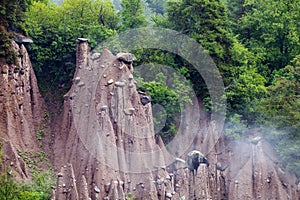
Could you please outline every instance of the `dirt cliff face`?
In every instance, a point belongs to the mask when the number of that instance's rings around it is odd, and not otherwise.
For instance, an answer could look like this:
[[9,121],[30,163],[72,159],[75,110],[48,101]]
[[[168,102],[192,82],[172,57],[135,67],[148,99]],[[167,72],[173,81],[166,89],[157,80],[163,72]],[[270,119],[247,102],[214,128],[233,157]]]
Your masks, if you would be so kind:
[[[71,193],[76,193],[81,200],[89,197],[93,199],[124,199],[131,196],[141,199],[158,199],[160,194],[165,199],[166,192],[158,193],[155,182],[158,176],[163,179],[169,175],[165,167],[161,166],[164,162],[163,152],[155,154],[151,157],[147,157],[147,153],[162,150],[155,142],[150,102],[144,105],[141,100],[142,96],[137,92],[132,74],[132,63],[119,59],[104,48],[101,56],[90,53],[90,48],[87,41],[78,39],[77,60],[77,69],[74,78],[74,83],[70,91],[65,96],[64,110],[59,131],[56,135],[54,163],[59,167],[71,167],[74,171],[74,176],[76,180],[76,189],[72,186],[63,194],[61,189],[70,175],[62,175],[62,181],[58,185],[56,197],[67,199]],[[171,177],[169,187],[162,186],[162,190],[172,194]],[[149,163],[153,165],[157,164],[155,172],[151,170],[152,166],[147,166]],[[139,132],[143,136],[137,137]]]
[[[211,179],[217,179],[222,175],[216,174],[212,177],[206,165],[200,166],[199,173],[193,174],[187,169],[183,161],[169,156],[160,138],[154,135],[151,106],[146,95],[137,91],[135,82],[132,73],[132,66],[131,61],[127,61],[122,57],[115,56],[105,48],[101,55],[91,52],[87,40],[82,39],[78,41],[77,56],[77,68],[74,78],[74,83],[71,89],[65,96],[64,111],[61,117],[61,125],[56,134],[56,141],[54,146],[55,158],[54,162],[58,168],[62,166],[62,170],[72,167],[76,181],[76,187],[67,187],[66,184],[69,180],[70,175],[62,175],[59,179],[56,197],[66,199],[73,193],[77,193],[78,197],[84,199],[88,197],[95,199],[123,199],[131,197],[139,199],[186,199],[206,197],[211,197],[220,185],[219,181],[211,185]],[[202,190],[197,189],[199,184]]]
[[[154,135],[151,105],[146,94],[137,92],[132,70],[132,54],[128,57],[114,55],[108,50],[104,48],[101,54],[91,52],[88,42],[84,39],[79,39],[77,49],[77,68],[74,76],[72,89],[64,96],[64,105],[62,114],[53,120],[52,137],[46,137],[41,142],[41,135],[47,128],[47,113],[43,109],[43,101],[39,93],[36,81],[27,52],[23,45],[13,44],[15,51],[19,54],[17,66],[1,65],[0,83],[0,137],[5,169],[19,178],[24,179],[30,178],[29,168],[21,156],[45,150],[47,141],[53,151],[51,156],[53,163],[57,170],[57,186],[53,194],[53,199],[147,199],[295,199],[299,199],[299,188],[296,178],[283,170],[269,144],[259,135],[259,131],[249,132],[248,137],[240,141],[227,141],[218,130],[214,121],[210,121],[204,112],[194,107],[187,107],[177,141],[166,149],[160,137]],[[207,158],[209,164],[203,163],[195,170],[188,169],[185,160],[188,152],[195,149],[201,151]],[[182,145],[187,138],[191,141],[189,145]],[[56,138],[53,146],[51,138]],[[171,157],[168,152],[176,152]]]
[[36,135],[37,131],[43,128],[42,126],[44,119],[43,101],[40,95],[37,84],[36,78],[33,71],[30,60],[25,47],[14,42],[13,41],[12,46],[18,56],[17,65],[12,65],[2,64],[0,70],[0,138],[2,149],[4,166],[2,170],[14,172],[17,178],[27,179],[30,175],[27,171],[27,166],[19,154],[25,152],[30,153],[39,152],[41,149],[39,145],[40,141],[37,140]]
[[[57,120],[59,125],[55,129],[54,163],[60,171],[58,175],[58,184],[55,195],[56,199],[128,199],[132,198],[143,199],[298,199],[295,177],[289,175],[280,168],[273,152],[267,142],[260,138],[249,139],[243,142],[234,142],[225,140],[216,126],[215,122],[208,120],[204,112],[200,111],[194,107],[187,107],[184,124],[180,128],[179,142],[169,146],[169,150],[173,150],[178,157],[170,157],[163,143],[159,137],[154,135],[151,106],[144,94],[137,92],[136,85],[132,73],[132,63],[114,55],[104,47],[101,55],[91,52],[87,39],[79,39],[77,47],[77,67],[72,87],[65,97],[63,114]],[[186,154],[193,149],[199,150],[205,154],[209,163],[201,163],[197,169],[193,170],[188,169],[185,162]],[[191,146],[183,146],[179,143],[184,141],[183,137],[191,137],[190,133],[198,136],[191,138]],[[179,154],[183,149],[185,153]],[[249,133],[250,137],[254,134]]]
[[259,135],[245,141],[236,141],[232,143],[229,148],[229,154],[228,161],[230,163],[226,174],[227,178],[228,195],[229,199],[300,199],[297,193],[296,178],[283,170],[278,161],[270,145],[264,140]]

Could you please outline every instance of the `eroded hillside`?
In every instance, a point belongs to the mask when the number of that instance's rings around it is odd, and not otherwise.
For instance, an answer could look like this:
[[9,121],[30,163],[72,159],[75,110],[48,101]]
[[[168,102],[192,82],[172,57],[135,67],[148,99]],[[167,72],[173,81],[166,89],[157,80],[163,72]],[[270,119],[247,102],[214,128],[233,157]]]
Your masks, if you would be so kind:
[[[17,179],[27,179],[31,177],[32,167],[31,165],[33,161],[32,157],[40,157],[36,155],[45,155],[44,150],[48,149],[42,140],[42,136],[47,132],[48,116],[38,88],[36,78],[26,49],[22,43],[16,44],[18,43],[13,42],[12,47],[18,56],[17,63],[16,65],[1,64],[0,85],[0,137],[3,161],[2,166],[2,172],[10,171]],[[36,162],[41,162],[45,159],[36,158]],[[46,143],[48,144],[48,139]]]
[[[41,130],[46,131],[48,122],[43,101],[39,93],[36,81],[26,49],[22,44],[13,44],[15,51],[19,54],[18,65],[2,65],[0,79],[1,83],[0,92],[0,132],[3,156],[3,165],[10,169],[16,179],[30,179],[30,165],[22,155],[29,153],[47,152],[57,172],[57,182],[52,199],[66,199],[169,199],[299,199],[299,186],[295,176],[291,175],[281,167],[277,158],[268,142],[262,137],[258,130],[249,131],[248,138],[244,138],[239,141],[231,141],[226,139],[217,131],[215,123],[207,118],[205,112],[192,107],[186,107],[184,126],[181,126],[178,142],[166,148],[159,136],[154,135],[151,103],[149,96],[136,90],[136,83],[132,74],[132,62],[135,58],[130,54],[113,55],[108,49],[104,48],[102,54],[91,52],[88,41],[80,38],[77,42],[77,66],[71,90],[64,96],[64,103],[63,112],[52,121],[52,133],[41,137]],[[207,156],[208,164],[203,163],[194,171],[189,170],[185,162],[187,153],[194,149],[198,150]],[[189,146],[179,145],[186,137],[191,141]],[[175,156],[168,152],[184,152]],[[45,151],[48,147],[52,148],[52,152]]]
[[[125,199],[131,197],[138,199],[277,199],[297,199],[296,179],[281,169],[275,155],[266,141],[262,139],[251,141],[259,132],[249,133],[249,137],[242,142],[226,141],[217,130],[215,122],[209,121],[203,111],[199,111],[193,107],[188,108],[185,117],[185,126],[181,126],[179,140],[183,142],[184,138],[188,138],[192,141],[190,147],[182,147],[179,142],[175,145],[178,152],[185,148],[185,153],[181,155],[169,155],[172,145],[167,150],[160,138],[154,134],[152,116],[151,105],[145,94],[137,91],[136,83],[132,74],[132,54],[114,55],[104,47],[102,54],[91,52],[87,39],[78,39],[77,44],[77,67],[71,90],[65,95],[64,110],[58,121],[62,123],[57,127],[54,149],[54,163],[56,167],[61,167],[62,174],[59,175],[56,195],[57,199],[83,198],[104,199]],[[199,150],[208,156],[209,165],[201,164],[195,173],[188,169],[184,161],[188,152],[195,149]]]

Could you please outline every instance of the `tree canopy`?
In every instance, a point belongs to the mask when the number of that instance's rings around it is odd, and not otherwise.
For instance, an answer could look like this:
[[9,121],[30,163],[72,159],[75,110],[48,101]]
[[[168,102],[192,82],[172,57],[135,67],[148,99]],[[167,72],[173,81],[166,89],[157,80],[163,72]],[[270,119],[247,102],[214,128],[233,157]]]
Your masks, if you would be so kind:
[[[245,0],[240,2],[236,9],[244,11],[238,11],[244,13],[237,16],[235,32],[239,35],[240,40],[258,57],[260,61],[257,67],[262,74],[270,76],[269,74],[276,70],[283,68],[300,52],[300,26],[298,22],[300,17],[299,0],[275,0],[277,1],[269,0],[264,1],[260,0],[256,1]],[[232,1],[228,1],[229,6]]]
[[119,12],[121,12],[122,22],[122,30],[137,28],[143,27],[147,25],[147,21],[145,16],[144,13],[144,7],[142,3],[142,0],[122,0],[121,5],[123,9]]
[[34,43],[28,47],[28,49],[35,70],[42,89],[50,88],[51,89],[61,86],[68,88],[75,68],[76,46],[76,39],[81,37],[88,38],[92,46],[93,47],[108,37],[116,33],[116,30],[118,26],[118,17],[114,10],[112,3],[109,1],[96,0],[98,1],[88,0],[65,0],[60,6],[51,3],[33,2],[26,13],[26,23],[30,37],[33,39]]

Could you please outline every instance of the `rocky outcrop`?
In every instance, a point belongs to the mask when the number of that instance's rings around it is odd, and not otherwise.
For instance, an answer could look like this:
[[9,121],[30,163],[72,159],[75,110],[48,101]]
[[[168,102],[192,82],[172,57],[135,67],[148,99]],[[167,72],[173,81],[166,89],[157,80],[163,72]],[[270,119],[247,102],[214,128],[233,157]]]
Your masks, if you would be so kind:
[[[133,70],[132,63],[136,58],[131,54],[123,53],[116,56],[104,47],[102,54],[91,52],[87,39],[80,38],[77,42],[77,68],[74,76],[72,89],[64,96],[63,113],[55,119],[52,129],[54,139],[52,161],[57,170],[57,185],[53,190],[53,199],[143,199],[147,200],[158,199],[299,199],[300,187],[295,177],[284,171],[271,147],[256,130],[247,134],[249,138],[238,141],[229,141],[224,139],[219,128],[214,120],[209,120],[205,113],[198,108],[198,103],[186,108],[179,130],[180,134],[169,144],[167,150],[159,136],[154,135],[152,116],[151,98],[144,93],[136,92],[136,84],[132,74]],[[17,65],[1,64],[0,85],[0,135],[3,165],[2,169],[20,179],[26,179],[30,178],[29,168],[22,158],[25,152],[38,152],[45,148],[44,144],[37,136],[38,131],[46,131],[47,118],[43,108],[44,103],[39,93],[36,81],[26,49],[22,44],[13,43],[13,47],[19,56]],[[195,170],[188,169],[185,162],[187,154],[193,150],[199,150],[206,158],[201,160]],[[47,143],[52,144],[49,136]]]
[[9,169],[15,172],[14,175],[19,178],[25,179],[29,176],[26,165],[23,160],[18,154],[20,152],[36,152],[40,151],[39,142],[36,137],[36,131],[41,128],[44,118],[43,101],[39,92],[36,79],[31,64],[28,54],[24,45],[13,42],[12,47],[18,55],[17,64],[13,65],[1,64],[0,72],[0,138],[2,149],[4,166],[2,170],[7,170]]
[[229,166],[227,176],[228,195],[229,199],[298,199],[296,184],[296,178],[282,169],[270,145],[266,141],[262,139],[256,142],[257,137],[248,141],[236,141],[232,143],[229,149]]
[[[78,192],[76,185],[76,181],[72,165],[70,164],[66,164],[68,165],[63,166],[58,174],[57,189],[55,193],[56,195],[55,199],[64,200],[75,199],[79,199],[78,196],[79,193]],[[87,199],[87,197],[83,192],[82,196],[83,194],[84,199]],[[85,186],[83,185],[82,185],[83,187]]]
[[[135,82],[131,73],[132,69],[131,62],[120,59],[104,48],[101,57],[91,54],[88,42],[83,39],[79,39],[77,53],[77,69],[74,78],[74,83],[71,89],[65,96],[64,111],[61,117],[62,121],[59,131],[56,135],[54,163],[59,166],[69,163],[73,166],[80,199],[86,198],[86,188],[88,188],[88,196],[93,199],[124,199],[131,196],[140,199],[159,199],[155,181],[157,176],[163,179],[168,175],[164,161],[164,150],[155,144],[151,108],[151,104],[142,104],[140,95],[136,90]],[[162,193],[161,199],[165,199],[166,193]],[[158,152],[150,156],[149,152]],[[171,185],[168,192],[172,194]],[[152,170],[156,166],[156,170]]]
[[[133,69],[132,63],[136,58],[131,54],[122,53],[116,56],[104,47],[101,54],[91,52],[87,39],[80,38],[77,42],[77,68],[74,76],[72,89],[64,96],[64,109],[62,115],[57,118],[58,126],[54,127],[55,138],[54,151],[54,164],[61,171],[58,175],[58,186],[55,195],[57,199],[69,199],[65,197],[71,195],[73,199],[163,199],[288,199],[297,199],[296,179],[286,173],[280,168],[272,149],[264,139],[257,137],[244,143],[227,141],[222,135],[221,128],[214,120],[209,121],[204,112],[199,110],[198,106],[187,107],[182,124],[179,128],[180,133],[174,143],[168,144],[168,151],[159,136],[154,135],[150,97],[136,91],[136,83],[132,74]],[[191,150],[197,150],[203,153],[201,161],[195,170],[188,169],[185,162],[186,156]],[[173,152],[172,156],[167,152]]]

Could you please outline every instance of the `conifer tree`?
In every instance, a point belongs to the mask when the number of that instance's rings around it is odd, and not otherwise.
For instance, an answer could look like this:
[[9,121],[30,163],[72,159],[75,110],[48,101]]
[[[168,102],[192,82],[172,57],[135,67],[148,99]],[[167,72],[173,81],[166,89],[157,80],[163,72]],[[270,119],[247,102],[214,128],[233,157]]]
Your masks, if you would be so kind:
[[168,18],[171,24],[171,28],[186,34],[196,40],[207,50],[219,67],[223,63],[229,63],[230,57],[229,52],[229,48],[232,42],[232,37],[229,30],[229,23],[226,9],[223,3],[218,0],[183,0],[181,1],[169,2],[167,10],[168,12]]
[[126,30],[135,28],[139,28],[147,25],[147,21],[145,16],[144,14],[144,10],[142,2],[142,0],[123,0],[121,3],[123,10],[121,10],[122,26],[121,30]]

